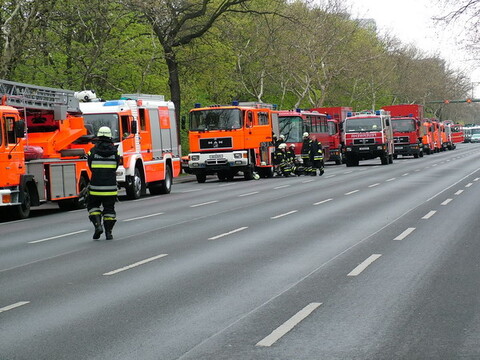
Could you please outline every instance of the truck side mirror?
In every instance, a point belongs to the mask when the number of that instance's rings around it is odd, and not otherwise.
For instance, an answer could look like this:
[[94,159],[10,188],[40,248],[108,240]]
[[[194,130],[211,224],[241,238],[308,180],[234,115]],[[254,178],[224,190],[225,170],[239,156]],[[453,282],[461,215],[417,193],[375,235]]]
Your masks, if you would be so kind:
[[137,122],[138,121],[134,120],[131,123],[131,130],[132,134],[136,134],[138,129],[137,128]]
[[23,138],[25,134],[25,121],[23,120],[19,120],[15,122],[14,129],[15,134],[16,138]]

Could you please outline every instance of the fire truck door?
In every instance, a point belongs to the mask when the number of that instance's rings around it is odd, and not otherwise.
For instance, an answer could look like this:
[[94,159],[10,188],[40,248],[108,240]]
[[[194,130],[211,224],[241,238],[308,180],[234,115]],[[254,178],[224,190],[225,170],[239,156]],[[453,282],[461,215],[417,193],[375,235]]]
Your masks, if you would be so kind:
[[160,124],[159,115],[157,109],[150,109],[149,114],[151,127],[152,149],[153,159],[157,159],[162,157],[162,144]]

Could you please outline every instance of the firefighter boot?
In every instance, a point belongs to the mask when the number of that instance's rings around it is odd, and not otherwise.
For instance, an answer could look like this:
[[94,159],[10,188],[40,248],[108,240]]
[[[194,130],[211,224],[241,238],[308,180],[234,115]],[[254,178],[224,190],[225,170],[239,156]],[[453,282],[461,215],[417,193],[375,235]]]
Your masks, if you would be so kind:
[[103,229],[101,221],[101,215],[89,215],[89,218],[92,223],[93,223],[95,230],[93,237],[94,240],[98,240],[103,232]]
[[113,239],[112,230],[116,222],[116,220],[114,219],[104,219],[104,223],[106,238],[106,240],[111,240]]

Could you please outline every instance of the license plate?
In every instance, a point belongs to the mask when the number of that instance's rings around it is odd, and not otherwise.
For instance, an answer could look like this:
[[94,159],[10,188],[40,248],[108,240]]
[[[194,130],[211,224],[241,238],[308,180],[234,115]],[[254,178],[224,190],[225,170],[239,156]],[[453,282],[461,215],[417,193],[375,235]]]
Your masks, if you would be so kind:
[[395,149],[403,149],[403,146],[396,146]]
[[359,150],[369,150],[369,147],[360,147]]
[[208,156],[210,157],[208,158],[215,159],[221,158],[224,157],[220,154],[213,154]]

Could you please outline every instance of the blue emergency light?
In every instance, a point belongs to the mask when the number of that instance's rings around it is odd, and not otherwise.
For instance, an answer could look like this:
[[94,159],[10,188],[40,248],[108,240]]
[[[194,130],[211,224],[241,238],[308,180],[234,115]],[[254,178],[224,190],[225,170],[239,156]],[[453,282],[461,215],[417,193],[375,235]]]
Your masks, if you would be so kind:
[[120,106],[125,104],[125,100],[109,100],[111,101],[107,101],[102,105],[105,106]]
[[201,106],[201,104],[199,103],[195,103],[194,106],[194,108],[200,108]]
[[351,117],[352,116],[352,112],[347,112],[347,117]]
[[239,101],[238,100],[234,100],[233,102],[232,100],[232,106],[239,106]]
[[381,111],[380,110],[376,110],[375,113],[377,115],[381,115]]

